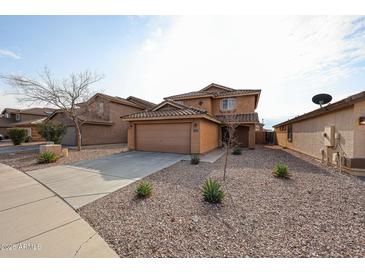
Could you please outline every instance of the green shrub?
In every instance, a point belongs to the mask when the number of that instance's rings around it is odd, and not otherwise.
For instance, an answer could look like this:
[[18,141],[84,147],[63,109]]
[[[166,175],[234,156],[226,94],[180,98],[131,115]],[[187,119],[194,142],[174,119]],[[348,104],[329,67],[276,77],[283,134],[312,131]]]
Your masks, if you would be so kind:
[[152,186],[149,182],[143,181],[138,184],[135,192],[139,198],[146,198],[150,196],[152,191]]
[[191,160],[191,164],[196,165],[200,163],[200,160],[199,155],[192,155]]
[[210,203],[221,203],[225,195],[223,191],[221,189],[220,191],[221,185],[218,181],[210,179],[209,179],[207,180],[206,180],[203,186],[203,194],[204,200]]
[[274,173],[274,176],[281,178],[289,178],[290,174],[289,176],[288,166],[287,165],[278,163],[274,168],[273,175]]
[[28,134],[27,130],[26,129],[18,128],[12,128],[8,130],[8,134],[14,145],[19,145],[24,142]]
[[65,135],[67,130],[67,126],[62,124],[59,124],[48,122],[44,123],[42,123],[38,125],[38,131],[41,136],[48,141],[52,141],[56,144],[60,144],[62,141],[63,136]]
[[232,155],[241,155],[242,153],[241,152],[241,148],[238,146],[236,146],[233,148]]
[[54,152],[50,151],[46,151],[42,153],[40,153],[39,157],[39,161],[37,162],[42,163],[52,163],[58,160],[58,157]]

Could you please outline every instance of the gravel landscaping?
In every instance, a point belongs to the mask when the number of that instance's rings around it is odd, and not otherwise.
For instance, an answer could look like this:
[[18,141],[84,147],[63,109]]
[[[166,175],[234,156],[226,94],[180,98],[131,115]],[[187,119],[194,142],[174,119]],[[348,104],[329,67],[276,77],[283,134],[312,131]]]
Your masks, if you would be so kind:
[[[153,185],[152,196],[146,199],[137,199],[134,194],[136,183],[127,186],[80,209],[80,213],[121,257],[365,257],[365,183],[355,177],[340,173],[331,167],[326,167],[309,157],[275,147],[259,147],[255,150],[243,150],[241,155],[229,157],[227,186],[234,202],[227,194],[222,205],[212,205],[203,201],[201,188],[205,178],[222,179],[223,157],[213,164],[207,163],[192,166],[188,160],[180,162],[145,178]],[[273,166],[279,162],[288,165],[291,179],[279,179],[272,175]]]
[[92,160],[101,157],[113,154],[122,152],[127,151],[126,144],[115,144],[111,145],[105,145],[85,147],[82,148],[82,151],[78,151],[75,149],[69,149],[69,153],[68,157],[62,157],[54,163],[46,164],[38,164],[39,151],[27,151],[15,153],[0,154],[0,163],[8,165],[25,172],[26,171],[34,170],[63,164],[68,164],[79,161],[84,160]]

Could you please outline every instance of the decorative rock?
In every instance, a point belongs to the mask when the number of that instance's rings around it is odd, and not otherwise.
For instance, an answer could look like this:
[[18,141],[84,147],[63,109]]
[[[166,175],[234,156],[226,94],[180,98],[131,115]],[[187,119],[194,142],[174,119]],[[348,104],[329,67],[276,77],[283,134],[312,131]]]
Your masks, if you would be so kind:
[[195,224],[196,223],[199,221],[199,217],[197,215],[193,215],[195,216],[192,216],[192,220]]

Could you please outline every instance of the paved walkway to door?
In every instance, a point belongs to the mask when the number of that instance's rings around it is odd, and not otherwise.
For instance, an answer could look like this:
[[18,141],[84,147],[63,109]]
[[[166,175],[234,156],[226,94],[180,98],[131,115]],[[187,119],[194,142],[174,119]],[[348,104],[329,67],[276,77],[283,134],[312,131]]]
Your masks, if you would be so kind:
[[65,165],[31,171],[28,174],[41,182],[58,194],[74,208],[76,209],[119,189],[127,185],[143,178],[162,169],[170,166],[185,158],[187,155],[168,153],[133,151],[129,152],[116,154],[94,160],[81,161],[70,165]]
[[119,257],[95,231],[66,203],[54,193],[27,175],[8,166],[0,164],[0,257],[59,257],[63,258],[76,257]]

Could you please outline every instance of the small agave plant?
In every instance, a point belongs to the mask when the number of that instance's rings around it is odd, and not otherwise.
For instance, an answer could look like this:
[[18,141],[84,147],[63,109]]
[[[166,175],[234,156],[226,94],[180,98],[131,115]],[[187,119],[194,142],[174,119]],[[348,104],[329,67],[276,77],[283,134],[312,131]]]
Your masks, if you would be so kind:
[[221,188],[221,184],[217,181],[215,180],[210,179],[206,180],[203,186],[203,196],[204,200],[210,203],[221,203],[225,195],[223,191],[219,188]]
[[138,198],[146,198],[150,196],[152,192],[152,186],[149,182],[143,181],[139,183],[136,188],[136,191],[135,191]]
[[274,166],[273,174],[275,177],[282,178],[290,178],[290,175],[288,170],[288,166],[284,164],[279,164],[281,163],[277,164],[276,164],[275,168]]

